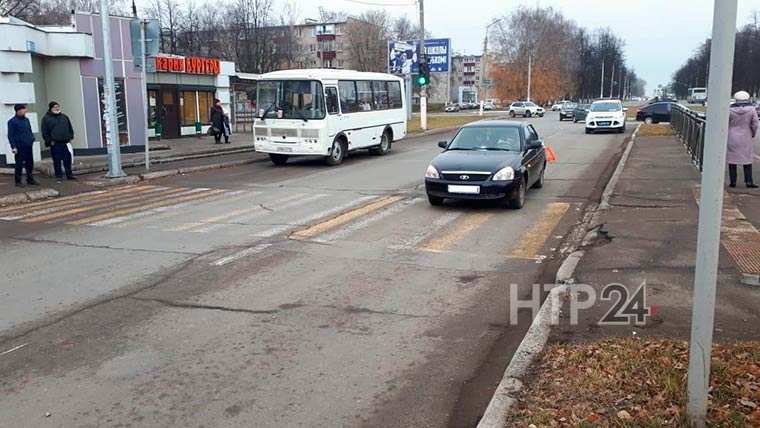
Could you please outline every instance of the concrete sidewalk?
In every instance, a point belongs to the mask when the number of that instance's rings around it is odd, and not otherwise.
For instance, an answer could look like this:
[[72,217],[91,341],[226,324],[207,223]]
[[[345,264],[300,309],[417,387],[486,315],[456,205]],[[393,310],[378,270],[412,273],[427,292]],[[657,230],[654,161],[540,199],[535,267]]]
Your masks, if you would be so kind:
[[[156,165],[164,163],[219,156],[233,154],[253,152],[254,148],[252,135],[246,134],[236,134],[230,137],[230,144],[215,144],[213,137],[206,136],[164,140],[151,141],[150,145],[151,149],[150,155],[151,163]],[[77,175],[105,171],[107,170],[107,155],[74,156],[73,169]],[[122,153],[122,168],[141,167],[145,165],[145,152],[141,151],[136,153]],[[36,164],[35,168],[43,174],[54,177],[52,159],[46,158]]]
[[[562,342],[594,341],[615,336],[662,336],[681,339],[689,339],[698,219],[699,172],[691,163],[683,146],[674,136],[662,137],[638,136],[610,202],[610,208],[599,212],[596,237],[585,249],[585,254],[575,270],[574,282],[593,286],[598,298],[605,284],[622,283],[631,295],[644,282],[647,287],[647,304],[653,308],[654,314],[642,328],[632,325],[600,326],[598,322],[617,300],[617,295],[611,300],[598,299],[593,307],[580,312],[578,325],[571,325],[566,316],[553,331],[550,340]],[[738,188],[726,194],[717,295],[715,341],[760,340],[760,288],[743,284],[744,275],[760,267],[760,191]],[[566,304],[563,313],[568,314]]]

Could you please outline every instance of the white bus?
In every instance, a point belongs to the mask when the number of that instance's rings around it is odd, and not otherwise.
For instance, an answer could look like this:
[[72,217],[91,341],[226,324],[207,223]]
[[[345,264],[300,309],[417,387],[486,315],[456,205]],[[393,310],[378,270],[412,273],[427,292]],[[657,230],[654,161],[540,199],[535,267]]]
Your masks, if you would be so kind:
[[322,155],[330,166],[340,164],[349,151],[368,148],[372,154],[383,155],[390,151],[392,142],[403,138],[406,134],[406,120],[407,116],[403,80],[393,75],[329,69],[306,69],[273,72],[261,75],[257,83],[257,116],[254,127],[254,143],[256,151],[269,154],[271,161],[276,165],[284,165],[290,156],[303,155]]
[[707,96],[707,89],[703,87],[697,87],[693,88],[689,88],[688,93],[687,102],[690,104],[704,104],[706,100]]

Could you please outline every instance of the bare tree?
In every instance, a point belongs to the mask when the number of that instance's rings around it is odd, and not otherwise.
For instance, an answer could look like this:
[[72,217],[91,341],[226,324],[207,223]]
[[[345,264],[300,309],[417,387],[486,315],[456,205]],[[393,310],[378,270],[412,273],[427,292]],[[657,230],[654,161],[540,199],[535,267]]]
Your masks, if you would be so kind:
[[366,12],[358,17],[349,20],[345,31],[348,52],[351,59],[351,68],[360,71],[383,72],[387,67],[386,60],[387,42],[390,32],[390,18],[386,11],[377,10]]
[[330,10],[323,7],[319,7],[320,22],[341,22],[346,20],[350,15],[346,12],[342,11]]
[[0,0],[0,16],[14,16],[23,19],[29,19],[27,18],[36,14],[40,8],[39,1],[25,0]]

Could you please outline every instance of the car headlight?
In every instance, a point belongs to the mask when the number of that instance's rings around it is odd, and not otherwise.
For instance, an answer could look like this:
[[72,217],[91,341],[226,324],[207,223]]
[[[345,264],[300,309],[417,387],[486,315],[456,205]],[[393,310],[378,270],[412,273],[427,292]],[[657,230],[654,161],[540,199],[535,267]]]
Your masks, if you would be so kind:
[[425,174],[425,178],[430,178],[437,179],[441,178],[437,170],[433,165],[429,165],[427,169]]
[[514,169],[511,167],[505,167],[495,173],[492,179],[492,181],[502,181],[513,180],[514,178]]

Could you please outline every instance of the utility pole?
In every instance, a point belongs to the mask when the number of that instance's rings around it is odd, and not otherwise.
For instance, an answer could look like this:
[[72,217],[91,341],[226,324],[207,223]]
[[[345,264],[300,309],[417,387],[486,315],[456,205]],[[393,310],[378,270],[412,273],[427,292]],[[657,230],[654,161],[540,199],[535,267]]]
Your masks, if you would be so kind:
[[715,0],[713,22],[708,91],[708,97],[712,105],[707,111],[704,148],[704,158],[699,209],[698,237],[694,286],[688,377],[688,392],[687,415],[692,425],[699,428],[705,427],[714,323],[715,300],[724,189],[724,179],[729,116],[729,100],[731,96],[737,15],[737,0]]
[[110,18],[108,4],[108,0],[100,0],[100,4],[103,50],[103,58],[105,71],[103,80],[104,102],[104,110],[103,115],[106,126],[106,142],[109,158],[109,168],[106,176],[109,178],[116,178],[125,176],[121,166],[121,159],[118,123],[116,107],[115,85],[111,47],[110,24]]
[[603,59],[602,63],[601,78],[600,98],[604,98],[604,82],[605,64]]
[[528,70],[528,77],[527,96],[527,100],[525,101],[530,101],[531,97],[532,74],[532,53],[529,53]]
[[615,83],[615,62],[613,62],[612,67],[611,78],[610,87],[609,98],[612,99],[613,95],[613,90]]
[[[419,45],[420,45],[420,61],[427,62],[425,47],[425,37],[424,14],[424,0],[419,0],[419,15],[421,38]],[[423,131],[427,130],[427,84],[420,87],[420,127]]]
[[484,81],[486,74],[486,66],[487,60],[488,36],[490,24],[486,28],[486,32],[485,34],[482,55],[481,58],[480,75],[481,73],[479,84],[479,92],[478,96],[479,100],[479,114],[481,117],[484,113],[485,86]]

